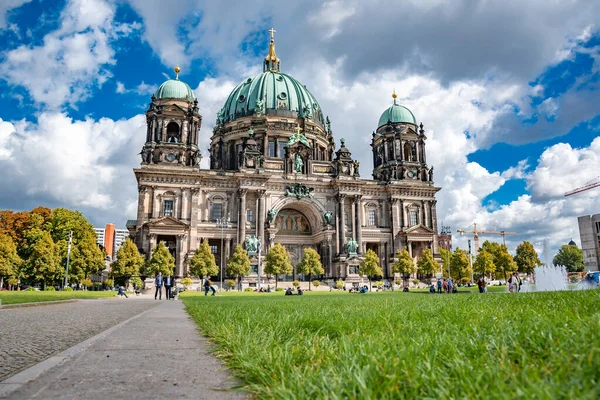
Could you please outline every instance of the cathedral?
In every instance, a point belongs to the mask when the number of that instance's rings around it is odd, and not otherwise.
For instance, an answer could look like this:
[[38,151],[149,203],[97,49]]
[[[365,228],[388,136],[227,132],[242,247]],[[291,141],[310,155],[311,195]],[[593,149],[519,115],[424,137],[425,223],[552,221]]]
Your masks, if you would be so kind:
[[186,277],[190,259],[202,241],[208,241],[221,272],[214,280],[222,280],[227,261],[239,243],[248,251],[252,262],[251,275],[245,278],[245,285],[255,287],[258,281],[267,282],[261,264],[267,251],[276,243],[284,245],[290,253],[294,272],[281,280],[306,279],[295,268],[306,248],[315,248],[320,255],[325,272],[320,278],[329,281],[341,279],[351,282],[359,281],[358,266],[365,252],[370,249],[379,256],[384,278],[393,279],[391,268],[396,250],[406,248],[416,260],[425,249],[430,249],[435,258],[439,259],[435,193],[441,188],[434,186],[433,168],[427,165],[424,128],[409,109],[397,103],[395,93],[392,103],[373,124],[374,130],[371,136],[373,163],[372,179],[361,178],[359,162],[355,160],[343,139],[336,143],[331,122],[312,93],[303,84],[281,71],[271,30],[271,40],[262,73],[244,80],[235,87],[217,114],[209,149],[209,169],[201,169],[202,151],[197,145],[202,118],[194,93],[187,84],[178,79],[179,68],[175,68],[176,78],[164,82],[152,97],[146,114],[147,124],[146,140],[141,152],[141,167],[134,169],[139,191],[137,219],[128,221],[127,227],[141,252],[149,256],[158,242],[164,242],[175,259],[175,277]]

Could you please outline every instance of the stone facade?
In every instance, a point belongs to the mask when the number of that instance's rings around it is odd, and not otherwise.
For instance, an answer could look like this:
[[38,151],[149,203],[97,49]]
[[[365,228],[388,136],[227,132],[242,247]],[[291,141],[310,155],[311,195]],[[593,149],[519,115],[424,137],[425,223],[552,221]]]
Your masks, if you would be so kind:
[[578,217],[578,222],[581,242],[581,246],[583,254],[585,270],[595,271],[599,270],[600,264],[600,214],[595,214]]
[[[301,258],[305,248],[312,247],[320,254],[325,271],[323,279],[358,280],[358,265],[364,253],[371,248],[380,257],[384,278],[392,278],[391,265],[396,250],[406,247],[415,259],[427,248],[439,259],[435,193],[441,189],[433,183],[433,169],[426,165],[425,134],[423,126],[404,121],[389,121],[373,132],[372,141],[374,167],[373,180],[360,178],[360,166],[342,140],[337,152],[329,118],[324,119],[318,104],[307,105],[302,110],[292,111],[290,103],[278,108],[267,108],[261,104],[275,104],[266,93],[254,102],[260,106],[230,118],[224,118],[224,110],[219,112],[211,140],[209,169],[200,169],[197,137],[201,120],[196,103],[180,99],[153,98],[148,111],[148,132],[140,167],[134,170],[139,190],[137,219],[127,224],[140,249],[148,256],[159,241],[164,241],[176,259],[176,277],[186,276],[188,267],[186,263],[203,240],[208,240],[219,265],[224,265],[237,244],[245,245],[247,238],[260,238],[261,258],[274,243],[281,243],[289,250],[294,266]],[[253,273],[245,280],[251,284],[256,281],[258,272],[253,264]],[[264,69],[277,82],[279,59],[275,70]],[[295,273],[287,279],[304,279]],[[249,100],[236,92],[240,100]],[[283,93],[276,98],[290,98]],[[257,254],[251,260],[257,264]]]

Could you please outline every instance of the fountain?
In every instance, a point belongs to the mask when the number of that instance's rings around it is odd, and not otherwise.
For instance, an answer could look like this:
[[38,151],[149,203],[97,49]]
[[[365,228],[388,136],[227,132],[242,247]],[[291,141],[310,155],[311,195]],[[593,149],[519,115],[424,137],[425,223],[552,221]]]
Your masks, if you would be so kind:
[[547,266],[537,267],[534,269],[535,281],[535,291],[539,292],[542,291],[547,291],[568,290],[568,280],[566,268],[563,266],[545,265]]

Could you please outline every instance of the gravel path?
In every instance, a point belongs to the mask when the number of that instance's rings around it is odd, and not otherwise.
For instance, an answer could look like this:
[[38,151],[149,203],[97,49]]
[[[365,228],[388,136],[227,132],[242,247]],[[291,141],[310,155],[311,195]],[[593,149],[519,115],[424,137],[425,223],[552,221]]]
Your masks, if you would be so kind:
[[153,300],[121,299],[109,299],[107,300],[80,300],[76,302],[32,307],[0,310],[0,382],[16,373],[105,330],[158,304]]

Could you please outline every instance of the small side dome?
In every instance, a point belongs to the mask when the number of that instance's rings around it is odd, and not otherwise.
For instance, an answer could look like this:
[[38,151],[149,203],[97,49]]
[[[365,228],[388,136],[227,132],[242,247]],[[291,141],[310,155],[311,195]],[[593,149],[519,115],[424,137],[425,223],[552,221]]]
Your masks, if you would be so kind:
[[568,245],[573,246],[577,246],[576,242],[572,239],[571,239],[568,244]]
[[179,99],[186,100],[192,102],[196,99],[191,88],[184,82],[178,79],[179,67],[176,67],[175,70],[176,74],[176,78],[168,80],[161,85],[156,92],[154,96],[157,99]]
[[416,119],[413,113],[407,108],[403,106],[396,103],[396,99],[397,95],[395,93],[391,96],[394,98],[394,104],[384,111],[379,119],[378,128],[384,125],[386,125],[389,121],[393,123],[409,123],[417,125]]

